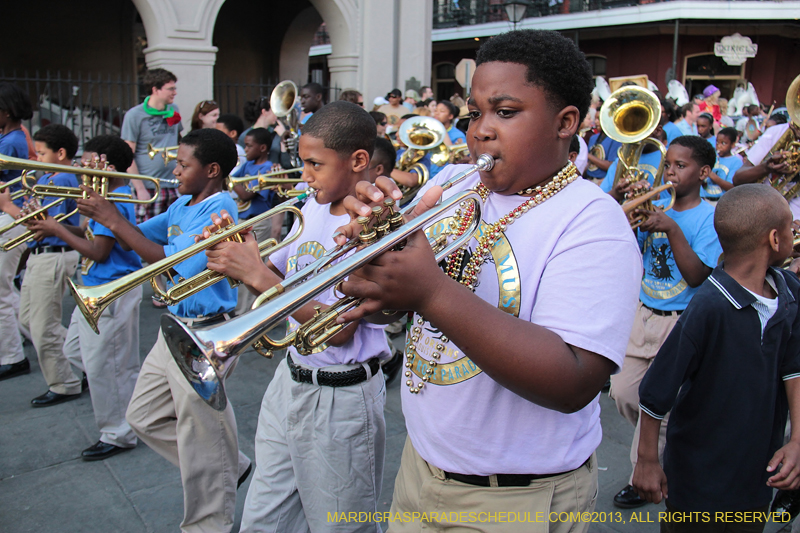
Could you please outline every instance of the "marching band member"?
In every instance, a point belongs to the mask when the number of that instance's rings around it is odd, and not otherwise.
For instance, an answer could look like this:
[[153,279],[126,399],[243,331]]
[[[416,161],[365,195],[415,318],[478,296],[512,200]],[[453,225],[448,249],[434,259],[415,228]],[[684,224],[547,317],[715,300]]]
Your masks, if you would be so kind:
[[[135,447],[137,442],[135,434],[125,419],[125,411],[133,393],[139,369],[139,310],[143,289],[139,286],[120,297],[104,310],[98,320],[99,336],[94,332],[77,306],[73,312],[63,348],[64,355],[70,363],[84,372],[91,390],[91,401],[100,436],[98,442],[81,452],[82,459],[88,461],[102,460]],[[53,236],[59,238],[84,257],[82,283],[89,287],[117,279],[142,267],[140,259],[135,252],[123,250],[110,231],[94,220],[89,221],[89,228],[94,236],[92,240],[87,239],[82,228],[60,224],[50,217],[43,221],[35,221],[29,226],[37,232],[37,237]],[[131,149],[119,136],[103,135],[90,140],[85,144],[82,160],[87,163],[101,158],[110,163],[108,170],[125,169],[130,167],[133,157]],[[131,189],[122,178],[109,178],[107,190],[131,195]],[[130,203],[116,203],[116,207],[131,223],[135,223],[134,205]]]
[[[427,239],[420,231],[409,238],[404,250],[388,252],[354,274],[340,287],[344,293],[369,300],[338,319],[346,322],[386,309],[415,310],[407,351],[406,386],[401,394],[408,435],[394,491],[391,513],[426,513],[427,523],[392,522],[390,532],[457,529],[468,524],[437,521],[435,511],[449,518],[478,507],[489,514],[516,511],[549,518],[550,513],[592,511],[598,487],[595,451],[601,440],[599,394],[609,375],[620,369],[634,314],[642,263],[629,225],[616,203],[592,184],[577,178],[575,166],[568,162],[569,144],[589,106],[593,84],[589,64],[572,41],[555,32],[524,30],[494,36],[479,49],[469,105],[470,121],[467,137],[470,153],[494,156],[495,167],[449,188],[445,195],[475,188],[485,198],[481,212],[484,228],[478,242],[450,256],[445,273],[438,267]],[[357,197],[344,200],[352,215],[360,215],[387,196],[398,199],[400,192],[392,182],[380,178],[376,184],[360,183]],[[434,205],[443,193],[439,186],[464,166],[447,166],[417,197],[421,199],[411,217]],[[585,531],[589,524],[567,521],[549,524],[550,531]],[[494,531],[518,531],[520,525],[495,521],[485,527]],[[356,223],[340,228],[339,244],[357,234]]]
[[[231,406],[220,412],[207,405],[183,377],[160,332],[158,339],[142,365],[126,417],[137,436],[155,451],[180,468],[184,494],[184,518],[180,529],[185,532],[229,532],[233,525],[237,487],[245,480],[251,469],[250,460],[239,451],[235,417]],[[91,191],[88,200],[78,200],[81,213],[109,229],[124,249],[134,249],[144,261],[151,264],[192,245],[212,213],[226,210],[236,217],[235,202],[223,191],[225,179],[238,160],[233,140],[217,129],[199,129],[181,139],[174,174],[180,182],[178,192],[182,195],[166,211],[135,227],[113,204]],[[170,312],[185,322],[196,325],[208,325],[228,319],[236,304],[236,289],[223,282],[215,284],[169,308]],[[186,279],[206,269],[205,254],[198,254],[177,265],[173,270]]]
[[[14,285],[14,278],[24,250],[21,245],[6,252],[0,249],[0,337],[4,342],[4,349],[0,355],[0,381],[30,372],[30,364],[23,352],[22,343],[19,328],[19,317],[20,297]],[[4,82],[0,84],[0,154],[22,159],[28,158],[28,145],[20,122],[32,118],[32,106],[27,94],[16,85]],[[13,214],[23,206],[23,197],[12,203],[16,209],[12,209],[12,213],[0,213],[0,227],[5,227],[13,222]],[[23,171],[17,170],[1,170],[0,181],[7,183],[19,177]],[[25,232],[25,227],[19,226],[8,231],[0,237],[0,246],[8,240]],[[19,184],[6,189],[8,195],[19,190]]]
[[[280,364],[263,398],[256,435],[256,471],[246,498],[241,531],[329,531],[329,513],[337,509],[374,514],[381,488],[384,461],[385,435],[384,408],[386,393],[379,360],[389,358],[389,348],[382,328],[365,322],[353,323],[329,340],[327,348],[304,356],[290,346],[285,364]],[[255,240],[251,237],[243,244],[224,242],[207,251],[209,267],[241,281],[261,293],[335,246],[331,229],[350,221],[343,202],[360,180],[367,180],[376,134],[375,122],[360,106],[338,100],[319,109],[304,126],[298,150],[304,163],[303,180],[319,192],[304,205],[305,229],[300,239],[272,255],[266,266],[259,257]],[[324,309],[339,299],[333,288],[295,313],[289,320],[292,331],[314,316],[316,305]],[[371,518],[362,523],[336,526],[337,531],[381,531]]]
[[[48,391],[30,401],[33,407],[45,407],[77,399],[82,391],[81,380],[74,373],[62,351],[67,329],[61,324],[63,295],[67,289],[67,280],[76,272],[79,254],[63,240],[55,236],[40,236],[38,240],[27,241],[31,252],[21,290],[20,323],[29,329],[44,377],[48,385]],[[78,148],[78,139],[70,129],[63,125],[51,124],[40,129],[33,137],[40,162],[69,166]],[[76,175],[69,173],[48,174],[39,178],[36,184],[75,187],[79,187]],[[68,199],[48,209],[48,217],[67,214],[75,209],[75,201]],[[6,196],[0,195],[0,209],[13,216],[18,216],[21,212]],[[79,215],[75,213],[63,222],[75,227],[79,226]],[[47,197],[42,202],[43,207],[53,202],[57,198]]]

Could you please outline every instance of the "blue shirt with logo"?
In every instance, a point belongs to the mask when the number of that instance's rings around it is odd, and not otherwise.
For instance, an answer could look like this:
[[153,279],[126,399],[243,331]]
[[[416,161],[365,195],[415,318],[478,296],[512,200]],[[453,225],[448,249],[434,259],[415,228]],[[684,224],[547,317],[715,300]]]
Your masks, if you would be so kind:
[[[275,192],[270,190],[261,190],[251,199],[248,207],[243,211],[239,212],[239,218],[242,220],[248,219],[264,212],[271,208],[275,205],[277,196]],[[269,160],[262,164],[257,164],[253,161],[248,160],[231,174],[231,177],[236,177],[253,176],[269,172],[273,165]],[[257,179],[248,183],[252,186],[257,184]]]
[[[211,224],[211,213],[219,213],[224,208],[234,220],[238,220],[236,204],[227,193],[219,192],[192,206],[187,205],[193,196],[185,195],[180,197],[163,213],[142,223],[138,226],[146,238],[164,247],[165,256],[170,256],[194,244],[194,236],[201,235],[204,228]],[[169,308],[170,312],[180,317],[193,318],[212,316],[233,310],[237,302],[237,288],[231,288],[229,282],[223,280],[209,287]],[[178,264],[174,269],[182,278],[187,279],[206,269],[207,262],[206,253],[198,253]],[[168,287],[172,286],[172,282],[168,282]]]
[[[77,178],[74,174],[60,173],[55,174],[45,174],[37,181],[37,185],[51,185],[76,188],[80,185]],[[47,212],[49,216],[54,217],[57,215],[69,213],[76,209],[77,205],[75,200],[67,199],[52,207],[48,208]],[[28,241],[27,244],[30,248],[35,248],[41,246],[68,246],[66,242],[54,236],[49,236],[39,241]],[[80,215],[77,212],[62,222],[69,225],[78,226],[80,222]],[[48,205],[60,199],[53,197],[45,197],[39,201],[43,207]]]
[[[135,251],[125,251],[116,240],[105,262],[99,263],[84,258],[84,263],[82,269],[82,281],[84,285],[89,286],[97,285],[115,280],[125,275],[142,268],[141,260]],[[115,203],[116,207],[125,218],[133,224],[136,224],[134,204],[129,203]],[[113,233],[107,228],[94,220],[89,220],[89,228],[95,236],[105,236],[116,239]],[[114,189],[115,193],[131,194],[131,188],[127,185]]]
[[[732,183],[733,176],[738,169],[742,167],[743,163],[742,159],[737,154],[725,157],[718,157],[713,170],[719,177],[728,182]],[[700,190],[701,198],[718,199],[723,195],[724,191],[720,186],[716,184],[708,177]]]
[[[23,159],[28,159],[28,144],[24,132],[20,129],[4,134],[0,134],[0,154],[16,158]],[[0,181],[7,182],[17,178],[22,174],[22,170],[0,170]],[[10,187],[9,189],[12,194],[21,189],[21,185],[17,184]],[[18,198],[13,203],[18,207],[22,207],[24,200],[23,198]]]
[[[648,307],[664,311],[673,311],[684,310],[699,287],[691,288],[685,281],[675,262],[670,243],[666,233],[660,232],[655,233],[638,231],[638,241],[642,251],[644,270],[639,299]],[[674,220],[678,225],[692,249],[703,263],[712,269],[716,267],[722,249],[713,225],[714,207],[707,202],[701,201],[697,207],[683,211],[669,210],[664,213]],[[660,200],[653,203],[663,208],[666,203]]]
[[[603,136],[603,140],[597,141],[600,137],[601,133],[597,133],[592,135],[589,141],[589,153],[599,159],[614,162],[618,157],[618,150],[623,144],[614,140],[607,136]],[[599,168],[590,163],[589,164],[583,176],[594,179],[606,178],[606,171]]]

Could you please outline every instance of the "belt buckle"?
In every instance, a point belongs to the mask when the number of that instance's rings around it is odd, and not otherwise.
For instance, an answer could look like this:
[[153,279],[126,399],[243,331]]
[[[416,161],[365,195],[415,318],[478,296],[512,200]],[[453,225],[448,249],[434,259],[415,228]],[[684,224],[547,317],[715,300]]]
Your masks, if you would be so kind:
[[[290,371],[290,375],[293,380],[300,383],[300,367],[292,363],[291,359],[287,359]],[[286,357],[291,357],[290,355]]]

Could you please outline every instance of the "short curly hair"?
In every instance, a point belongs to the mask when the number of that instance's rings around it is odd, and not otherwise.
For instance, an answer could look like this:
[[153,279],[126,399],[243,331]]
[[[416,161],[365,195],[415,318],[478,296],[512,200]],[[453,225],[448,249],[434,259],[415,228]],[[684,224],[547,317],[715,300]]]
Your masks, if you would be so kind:
[[74,132],[69,128],[60,124],[48,124],[37,131],[33,136],[33,141],[43,142],[51,150],[56,152],[62,148],[64,148],[69,159],[73,158],[77,152],[79,144],[78,139]]
[[485,42],[478,51],[476,63],[479,67],[482,63],[496,62],[517,63],[527,67],[527,81],[543,90],[546,94],[554,110],[558,111],[570,105],[574,106],[579,110],[581,122],[585,116],[591,102],[591,94],[594,84],[589,63],[573,41],[554,31],[536,30],[517,30],[498,35]]
[[302,134],[321,139],[326,148],[336,151],[340,158],[347,158],[360,149],[366,150],[371,158],[373,153],[377,134],[377,129],[374,119],[363,108],[352,103],[340,100],[331,103],[323,107],[312,115],[303,127]]
[[685,135],[674,138],[669,147],[676,146],[680,146],[688,148],[692,151],[692,159],[701,166],[708,166],[712,169],[716,162],[716,152],[714,147],[704,138],[694,135]]
[[219,164],[220,168],[220,179],[226,178],[238,162],[238,154],[234,141],[224,133],[216,129],[208,128],[204,128],[192,131],[180,140],[180,144],[190,146],[194,149],[193,155],[204,166],[213,163]]
[[131,165],[134,159],[134,155],[129,145],[118,136],[110,135],[100,135],[88,140],[84,146],[84,152],[93,152],[99,155],[105,155],[109,164],[113,165],[117,172],[125,172]]

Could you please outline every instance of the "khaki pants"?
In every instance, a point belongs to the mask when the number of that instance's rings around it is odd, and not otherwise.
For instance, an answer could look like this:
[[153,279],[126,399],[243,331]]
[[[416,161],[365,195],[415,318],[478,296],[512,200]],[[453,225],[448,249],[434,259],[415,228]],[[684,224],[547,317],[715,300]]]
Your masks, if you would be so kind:
[[73,372],[63,352],[66,329],[62,324],[62,300],[67,287],[68,279],[74,275],[78,265],[79,255],[77,251],[31,254],[28,260],[26,273],[21,290],[20,321],[23,326],[29,328],[33,345],[36,350],[43,375],[51,391],[60,394],[79,394],[81,390],[81,381]]
[[125,418],[126,410],[132,396],[139,372],[139,310],[143,288],[139,286],[112,302],[103,312],[98,321],[99,335],[95,334],[77,307],[72,315],[63,350],[69,362],[86,373],[91,392],[91,400],[97,426],[100,432],[100,441],[120,447],[134,447],[137,443],[136,436]]
[[[21,245],[7,252],[0,250],[0,338],[3,342],[3,347],[0,351],[0,365],[7,365],[22,362],[25,358],[19,328],[20,295],[13,283],[20,259],[26,247],[25,245]],[[26,229],[21,225],[3,234],[0,238],[0,246],[8,240],[22,234]],[[4,227],[14,221],[9,215],[0,213],[0,227]]]
[[[619,374],[611,376],[611,388],[609,394],[615,401],[621,415],[635,426],[635,430],[630,453],[630,458],[632,466],[630,482],[637,463],[640,428],[639,409],[639,385],[662,345],[678,320],[678,316],[658,316],[639,302],[623,366]],[[662,420],[659,436],[659,458],[663,457],[669,413]]]
[[[471,531],[505,533],[586,532],[589,526],[588,522],[573,522],[569,520],[569,513],[591,512],[595,506],[598,489],[598,478],[595,454],[580,468],[557,476],[532,481],[528,487],[481,487],[446,479],[442,470],[424,461],[407,438],[395,484],[391,514],[404,513],[426,513],[431,521],[390,521],[388,533],[407,533],[423,531],[457,533]],[[439,516],[445,515],[444,519],[433,519],[432,512]],[[466,517],[467,521],[461,521],[460,513]]]
[[235,510],[237,482],[251,462],[238,449],[237,426],[230,401],[224,411],[216,411],[204,402],[192,388],[174,361],[160,331],[158,339],[143,363],[126,416],[129,423],[140,439],[167,460],[179,467],[184,491],[184,518],[180,529],[185,532],[222,533],[232,530]]

